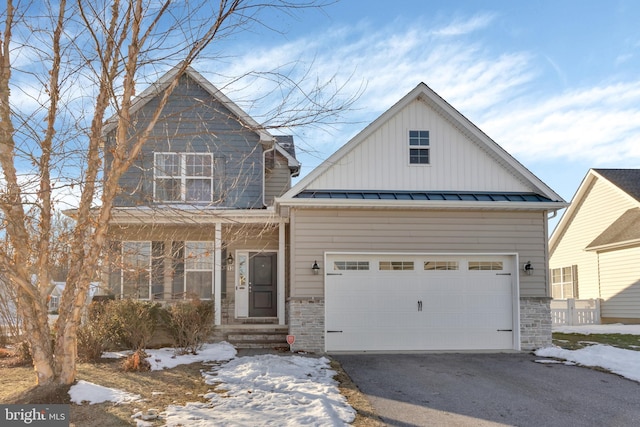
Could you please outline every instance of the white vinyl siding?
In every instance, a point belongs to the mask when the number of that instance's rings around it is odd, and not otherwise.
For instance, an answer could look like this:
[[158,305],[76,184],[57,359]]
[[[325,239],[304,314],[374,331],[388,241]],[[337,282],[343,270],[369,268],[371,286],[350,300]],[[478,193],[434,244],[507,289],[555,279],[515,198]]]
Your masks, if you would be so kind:
[[638,247],[599,253],[601,299],[602,297],[601,312],[601,318],[623,319],[628,318],[638,319],[638,308],[640,304],[640,249]]
[[579,297],[583,299],[599,298],[598,258],[596,252],[585,251],[586,247],[599,235],[627,210],[637,206],[632,200],[607,181],[598,178],[588,191],[571,221],[550,257],[550,269],[566,267],[572,265],[577,265],[580,276]]
[[[456,127],[422,101],[415,100],[399,113],[381,126],[311,183],[307,189],[401,190],[412,191],[424,190],[425,183],[429,183],[429,188],[441,191],[506,191],[527,192],[533,189],[518,179]],[[430,135],[430,167],[416,167],[408,162],[408,131],[428,128]]]
[[[521,259],[530,260],[536,269],[534,275],[520,275],[520,295],[524,297],[548,297],[545,253],[546,243],[545,223],[546,217],[544,212],[436,211],[403,210],[383,211],[352,209],[297,209],[292,209],[291,224],[291,297],[323,297],[323,274],[314,276],[310,267],[315,260],[322,260],[324,251],[361,252],[371,251],[404,253],[409,252],[474,253],[518,253]],[[415,270],[423,270],[423,265],[416,265]],[[321,265],[321,274],[326,266]]]

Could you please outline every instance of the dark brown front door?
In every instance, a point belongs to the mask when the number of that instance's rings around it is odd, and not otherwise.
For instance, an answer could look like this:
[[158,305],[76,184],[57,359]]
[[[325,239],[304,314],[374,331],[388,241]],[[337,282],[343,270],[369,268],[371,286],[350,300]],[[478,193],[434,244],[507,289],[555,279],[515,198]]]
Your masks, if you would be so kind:
[[277,253],[249,253],[249,317],[277,317]]

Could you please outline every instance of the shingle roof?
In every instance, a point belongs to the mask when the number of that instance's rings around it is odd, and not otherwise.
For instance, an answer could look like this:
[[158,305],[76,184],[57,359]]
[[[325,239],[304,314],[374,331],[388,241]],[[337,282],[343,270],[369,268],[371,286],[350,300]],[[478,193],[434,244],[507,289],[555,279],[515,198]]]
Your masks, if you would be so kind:
[[626,243],[628,244],[640,241],[640,208],[633,208],[626,211],[594,240],[584,249],[589,250],[596,250],[603,247],[620,245]]
[[640,201],[640,169],[595,169],[593,170],[605,178],[638,201]]
[[296,158],[294,139],[292,135],[273,135],[279,145],[283,148],[294,158]]

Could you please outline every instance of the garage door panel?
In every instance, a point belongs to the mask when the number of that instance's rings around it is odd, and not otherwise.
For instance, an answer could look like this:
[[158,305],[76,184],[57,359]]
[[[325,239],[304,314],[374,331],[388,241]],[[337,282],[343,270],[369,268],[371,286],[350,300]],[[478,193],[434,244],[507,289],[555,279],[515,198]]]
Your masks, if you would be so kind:
[[[326,351],[457,350],[488,349],[513,349],[513,324],[514,284],[510,275],[493,271],[469,271],[466,267],[468,261],[461,257],[455,259],[457,270],[449,271],[433,271],[422,270],[425,256],[419,255],[401,258],[413,261],[414,270],[404,271],[377,271],[378,260],[384,256],[377,257],[361,255],[357,259],[369,261],[370,271],[350,271],[337,275],[328,275],[325,282],[326,326]],[[509,268],[510,257],[500,256],[500,262]],[[327,265],[333,265],[329,257]],[[491,261],[497,257],[487,257]]]

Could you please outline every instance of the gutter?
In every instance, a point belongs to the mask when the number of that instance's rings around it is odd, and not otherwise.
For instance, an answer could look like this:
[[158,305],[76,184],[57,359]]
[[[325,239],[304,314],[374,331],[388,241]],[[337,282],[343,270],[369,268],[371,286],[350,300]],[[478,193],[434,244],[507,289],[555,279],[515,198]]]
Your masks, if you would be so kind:
[[471,210],[475,209],[488,210],[522,210],[537,211],[541,210],[554,211],[567,207],[569,204],[565,202],[489,202],[467,201],[441,201],[391,200],[387,201],[375,200],[333,199],[317,199],[275,198],[275,205],[280,206],[310,208],[368,208],[391,209],[414,209]]

